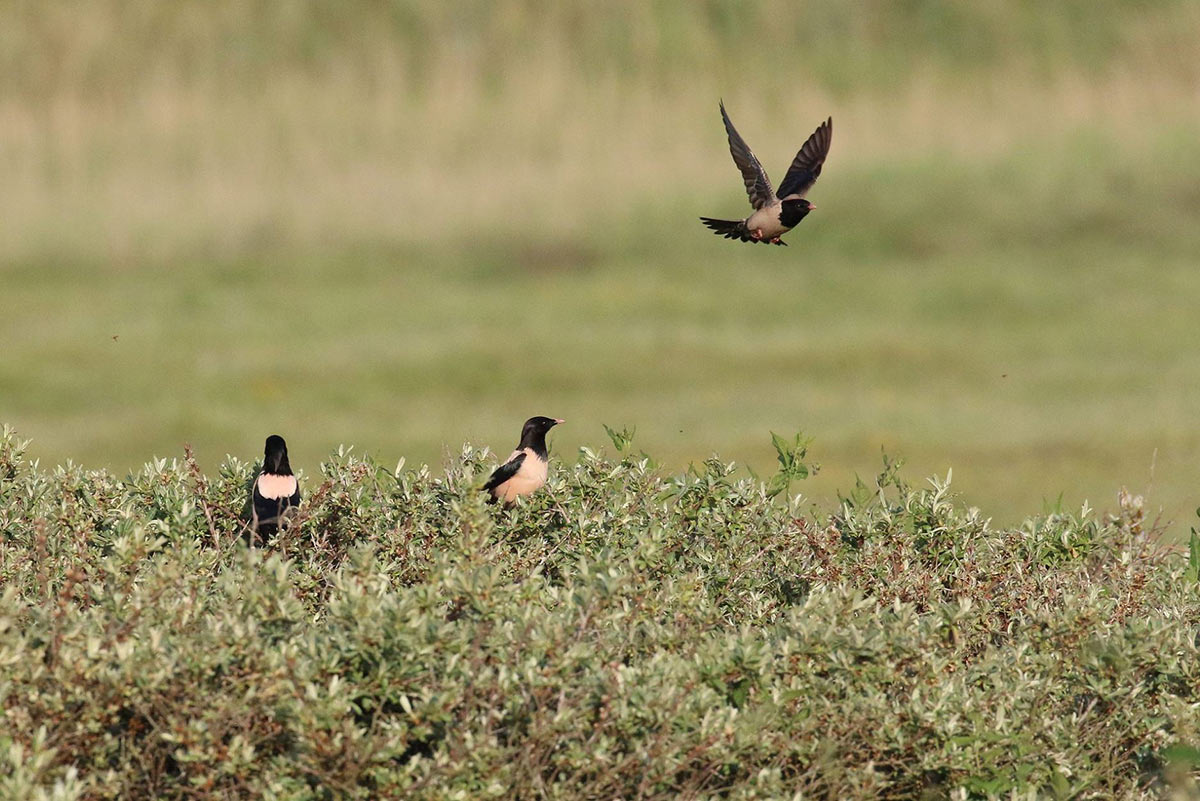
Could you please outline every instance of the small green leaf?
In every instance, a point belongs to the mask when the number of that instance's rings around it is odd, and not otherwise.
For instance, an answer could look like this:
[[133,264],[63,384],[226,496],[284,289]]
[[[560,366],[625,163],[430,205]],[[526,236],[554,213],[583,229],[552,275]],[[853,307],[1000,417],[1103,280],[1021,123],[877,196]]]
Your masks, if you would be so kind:
[[771,431],[772,443],[776,451],[779,464],[779,471],[768,483],[768,494],[772,497],[789,489],[791,481],[804,479],[817,472],[819,466],[806,464],[807,449],[812,440],[799,433],[790,441]]
[[1191,532],[1189,543],[1189,555],[1188,566],[1185,571],[1185,577],[1194,582],[1200,581],[1200,536],[1194,528]]
[[636,427],[630,428],[623,428],[619,431],[612,428],[605,424],[602,424],[607,434],[618,452],[623,454],[627,452],[631,444],[636,432]]
[[1161,753],[1162,759],[1167,763],[1190,768],[1200,767],[1200,750],[1192,746],[1177,743],[1164,748]]

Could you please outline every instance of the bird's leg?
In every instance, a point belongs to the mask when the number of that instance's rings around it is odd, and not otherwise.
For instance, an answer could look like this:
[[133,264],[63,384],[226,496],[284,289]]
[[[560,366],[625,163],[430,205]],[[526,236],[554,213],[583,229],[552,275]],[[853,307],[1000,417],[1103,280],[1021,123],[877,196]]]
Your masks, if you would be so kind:
[[782,244],[780,237],[776,236],[777,237],[773,237],[770,241],[771,244],[780,245]]
[[750,236],[755,240],[761,240],[763,236],[762,228],[757,228],[750,231]]

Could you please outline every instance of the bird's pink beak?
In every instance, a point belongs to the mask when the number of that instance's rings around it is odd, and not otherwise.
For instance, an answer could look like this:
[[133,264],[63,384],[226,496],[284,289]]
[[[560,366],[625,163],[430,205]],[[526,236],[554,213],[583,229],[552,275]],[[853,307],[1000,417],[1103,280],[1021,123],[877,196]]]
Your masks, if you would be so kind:
[[808,203],[808,208],[810,211],[816,208],[812,203]]
[[556,425],[559,424],[566,422],[565,419],[556,418],[554,421]]

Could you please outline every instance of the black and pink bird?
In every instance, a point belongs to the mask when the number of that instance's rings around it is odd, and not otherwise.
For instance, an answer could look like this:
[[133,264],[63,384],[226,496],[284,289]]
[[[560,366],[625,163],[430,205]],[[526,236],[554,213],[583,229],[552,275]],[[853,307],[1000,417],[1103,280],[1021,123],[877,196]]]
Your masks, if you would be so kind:
[[548,452],[546,436],[550,429],[565,421],[561,419],[536,416],[525,421],[517,448],[492,474],[483,489],[491,494],[491,501],[498,501],[510,506],[518,497],[529,495],[546,484],[548,474]]
[[742,174],[753,212],[750,216],[742,220],[725,220],[700,217],[702,223],[719,235],[744,242],[762,242],[785,246],[780,237],[794,227],[815,207],[804,197],[819,177],[831,143],[832,119],[828,119],[815,130],[796,155],[777,192],[773,189],[766,172],[749,147],[738,133],[725,110],[722,102],[720,107],[733,159]]
[[275,534],[279,525],[296,512],[302,500],[297,480],[290,467],[285,439],[277,435],[271,435],[266,439],[263,466],[254,483],[252,494],[252,529],[261,537],[266,538]]

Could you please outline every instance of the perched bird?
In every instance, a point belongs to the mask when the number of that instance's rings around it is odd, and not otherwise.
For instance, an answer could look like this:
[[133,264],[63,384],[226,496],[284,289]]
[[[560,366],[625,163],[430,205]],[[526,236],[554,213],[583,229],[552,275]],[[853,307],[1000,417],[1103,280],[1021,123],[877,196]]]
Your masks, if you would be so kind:
[[491,494],[493,501],[500,501],[509,506],[518,497],[527,495],[542,487],[546,483],[548,471],[548,452],[545,435],[553,427],[565,421],[560,419],[537,416],[526,421],[516,450],[494,471],[483,489]]
[[780,237],[795,226],[815,207],[804,198],[819,176],[830,146],[832,133],[832,118],[828,119],[815,130],[796,155],[777,192],[773,190],[767,174],[756,157],[734,127],[722,102],[720,107],[733,159],[742,174],[747,192],[754,212],[744,220],[724,220],[701,217],[703,224],[724,237],[745,242],[767,242],[778,245],[786,245]]
[[277,435],[271,435],[266,440],[263,466],[254,483],[252,497],[252,529],[263,537],[269,537],[277,531],[278,525],[299,507],[301,496],[297,480],[290,467],[285,439]]

